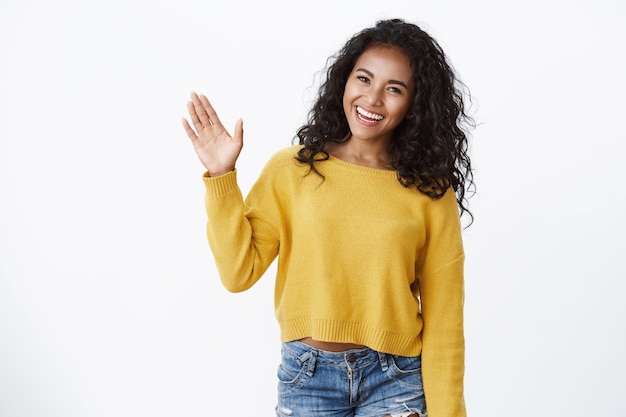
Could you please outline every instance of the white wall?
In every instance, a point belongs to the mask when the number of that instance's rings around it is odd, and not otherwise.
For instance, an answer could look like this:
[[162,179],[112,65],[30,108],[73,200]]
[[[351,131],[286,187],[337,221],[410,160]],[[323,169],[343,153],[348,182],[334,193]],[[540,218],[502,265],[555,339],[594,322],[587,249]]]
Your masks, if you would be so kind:
[[314,75],[351,34],[379,18],[399,16],[420,24],[439,40],[475,96],[473,112],[480,126],[474,133],[472,154],[479,194],[470,201],[477,221],[465,233],[467,256],[467,402],[470,415],[487,417],[596,415],[623,416],[621,376],[626,372],[624,330],[626,287],[624,280],[625,199],[620,178],[625,168],[624,97],[626,93],[626,6],[617,1],[405,1],[313,2],[197,1],[5,1],[0,6],[0,411],[1,417],[210,416],[225,414],[273,415],[279,342],[272,309],[272,272],[248,293],[233,295],[221,288],[204,234],[202,169],[180,125],[190,89],[208,93],[227,127],[243,116],[247,140],[238,167],[245,192],[270,154],[289,144],[297,127],[304,121]]

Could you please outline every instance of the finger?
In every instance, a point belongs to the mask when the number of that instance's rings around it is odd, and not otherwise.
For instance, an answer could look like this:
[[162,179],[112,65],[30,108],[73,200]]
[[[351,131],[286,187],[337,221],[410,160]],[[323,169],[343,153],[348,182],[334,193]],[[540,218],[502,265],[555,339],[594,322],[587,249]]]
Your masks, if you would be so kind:
[[221,121],[220,120],[216,112],[205,95],[200,95],[199,98],[202,105],[204,109],[207,113],[209,119],[212,125],[216,125],[217,126],[222,127]]
[[200,132],[203,128],[202,123],[197,115],[195,107],[192,101],[187,102],[187,108],[192,122],[197,132]]
[[[192,92],[191,95],[193,105],[195,112],[200,124],[200,129],[212,125],[211,119],[210,119],[208,114],[200,100],[199,96],[194,92]],[[196,126],[197,130],[199,128]]]
[[185,118],[182,118],[182,123],[186,133],[191,140],[194,141],[197,139],[197,135],[193,128],[192,129],[188,122]]

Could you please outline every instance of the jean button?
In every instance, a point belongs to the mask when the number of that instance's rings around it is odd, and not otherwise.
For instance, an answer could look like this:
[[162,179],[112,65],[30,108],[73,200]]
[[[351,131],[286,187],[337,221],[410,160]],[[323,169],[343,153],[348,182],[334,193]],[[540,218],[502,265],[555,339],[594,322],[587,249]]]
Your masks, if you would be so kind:
[[347,361],[351,363],[354,363],[356,360],[356,356],[353,354],[349,354],[347,358]]

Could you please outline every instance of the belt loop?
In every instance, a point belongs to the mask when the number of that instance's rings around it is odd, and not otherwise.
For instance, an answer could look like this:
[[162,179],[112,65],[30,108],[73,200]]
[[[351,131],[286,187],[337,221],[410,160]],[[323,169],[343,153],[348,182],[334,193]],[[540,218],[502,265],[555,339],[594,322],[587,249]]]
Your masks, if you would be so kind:
[[299,366],[301,366],[308,360],[311,355],[311,351],[308,351],[298,357],[297,358],[297,362]]
[[388,363],[387,354],[382,352],[378,352],[379,357],[381,366],[383,372],[386,372],[388,369]]
[[317,355],[317,350],[314,349],[309,352],[310,353],[310,357],[308,359],[307,368],[306,372],[308,377],[312,377],[314,373],[316,363]]
[[306,365],[306,373],[310,378],[313,374],[315,369],[317,355],[317,351],[315,349],[311,349],[302,355],[297,358],[297,363],[300,365]]

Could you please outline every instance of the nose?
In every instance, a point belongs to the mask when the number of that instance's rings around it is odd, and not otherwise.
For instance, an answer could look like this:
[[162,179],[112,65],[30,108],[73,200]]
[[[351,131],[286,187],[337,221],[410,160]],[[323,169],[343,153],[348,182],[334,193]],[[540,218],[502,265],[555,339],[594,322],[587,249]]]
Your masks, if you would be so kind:
[[376,106],[381,104],[382,102],[383,90],[382,92],[380,88],[372,87],[368,89],[366,96],[368,104],[372,106]]

